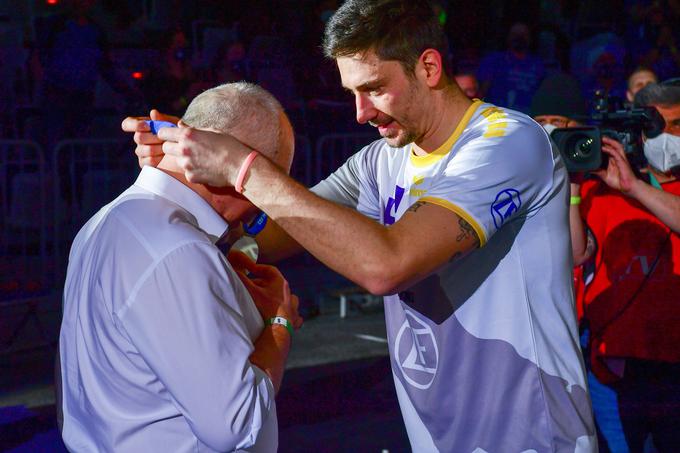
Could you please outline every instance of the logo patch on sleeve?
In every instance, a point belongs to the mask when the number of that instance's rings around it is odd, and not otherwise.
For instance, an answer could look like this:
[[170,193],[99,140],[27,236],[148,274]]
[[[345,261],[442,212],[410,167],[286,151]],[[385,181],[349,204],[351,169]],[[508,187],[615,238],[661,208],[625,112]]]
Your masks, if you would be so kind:
[[511,216],[521,208],[521,200],[519,192],[514,189],[506,189],[498,193],[494,201],[491,206],[491,213],[496,229],[500,229]]
[[384,208],[383,217],[383,221],[384,225],[390,225],[394,224],[396,220],[395,217],[397,214],[398,209],[405,192],[405,189],[397,185],[395,188],[395,196],[388,199],[386,204]]

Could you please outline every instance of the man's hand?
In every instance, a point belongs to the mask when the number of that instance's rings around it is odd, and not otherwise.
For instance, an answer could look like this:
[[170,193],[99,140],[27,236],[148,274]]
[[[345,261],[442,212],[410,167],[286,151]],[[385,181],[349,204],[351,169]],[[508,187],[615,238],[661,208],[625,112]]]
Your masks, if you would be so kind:
[[178,128],[162,128],[158,133],[158,138],[163,141],[163,153],[176,156],[178,165],[184,170],[187,180],[193,183],[200,183],[220,187],[234,185],[241,164],[252,150],[230,135],[203,130],[199,130],[189,127],[182,127]]
[[278,316],[285,318],[290,321],[295,329],[301,327],[303,320],[298,313],[299,299],[291,293],[288,283],[278,269],[272,266],[257,264],[242,252],[232,251],[228,256],[229,261],[251,296],[262,317],[266,320]]
[[608,137],[602,137],[602,151],[606,153],[609,157],[607,168],[592,172],[602,179],[608,186],[625,194],[628,194],[639,180],[634,174],[626,157],[622,144]]
[[155,167],[159,164],[164,155],[162,147],[163,140],[151,133],[148,124],[144,121],[150,119],[154,120],[167,121],[177,124],[180,119],[174,116],[163,114],[154,109],[150,113],[150,117],[128,117],[124,119],[121,125],[123,131],[134,133],[134,140],[137,146],[134,153],[137,155],[140,167],[147,165]]

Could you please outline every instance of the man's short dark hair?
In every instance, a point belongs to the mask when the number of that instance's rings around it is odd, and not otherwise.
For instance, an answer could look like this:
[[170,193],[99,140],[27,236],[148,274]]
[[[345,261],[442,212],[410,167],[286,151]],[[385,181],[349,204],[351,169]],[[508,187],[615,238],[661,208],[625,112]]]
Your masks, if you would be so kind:
[[662,82],[649,84],[636,93],[634,100],[634,104],[637,106],[660,105],[665,107],[670,106],[680,105],[680,79],[673,79]]
[[350,56],[370,50],[374,51],[381,60],[399,61],[409,75],[413,73],[417,62],[423,51],[429,48],[435,49],[441,54],[446,74],[451,74],[448,58],[448,41],[431,3],[426,0],[347,0],[335,13],[326,25],[323,47],[326,56],[333,59]]

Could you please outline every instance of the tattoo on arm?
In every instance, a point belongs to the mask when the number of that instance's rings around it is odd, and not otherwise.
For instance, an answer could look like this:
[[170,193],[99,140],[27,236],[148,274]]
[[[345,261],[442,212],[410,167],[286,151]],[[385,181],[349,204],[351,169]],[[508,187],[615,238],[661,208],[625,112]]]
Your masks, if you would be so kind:
[[417,201],[415,203],[410,206],[407,210],[407,212],[417,212],[419,208],[425,205],[426,204],[425,202]]
[[473,228],[466,220],[461,217],[459,220],[459,225],[461,229],[460,233],[457,235],[456,240],[457,242],[461,242],[470,238],[474,238],[475,240],[474,249],[480,246],[479,238]]
[[[480,241],[478,236],[474,229],[466,220],[459,216],[459,224],[460,230],[456,238],[456,242],[460,242],[468,240],[473,237],[474,241],[473,248],[478,248],[480,245]],[[407,210],[407,212],[416,212],[423,206],[428,203],[420,201],[415,201]],[[464,254],[461,252],[457,252],[449,259],[452,261],[458,258]]]

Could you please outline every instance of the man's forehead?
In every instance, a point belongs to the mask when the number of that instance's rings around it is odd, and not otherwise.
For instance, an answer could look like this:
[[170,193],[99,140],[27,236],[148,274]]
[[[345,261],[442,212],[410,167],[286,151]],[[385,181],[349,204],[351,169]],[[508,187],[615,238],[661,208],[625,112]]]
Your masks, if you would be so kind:
[[398,61],[392,60],[382,60],[372,51],[365,51],[349,56],[338,57],[336,60],[340,73],[342,84],[346,89],[352,89],[360,86],[385,80],[397,71],[404,71],[401,65]]
[[569,121],[569,118],[561,115],[538,115],[534,117],[536,118],[534,119],[539,120],[549,121],[553,120],[566,121],[564,122]]
[[653,105],[659,112],[663,117],[666,122],[674,122],[680,121],[680,104],[673,105],[669,105],[664,106],[662,105]]
[[656,77],[649,71],[643,70],[633,74],[630,78],[630,85],[632,86],[649,81],[652,82],[656,80]]

